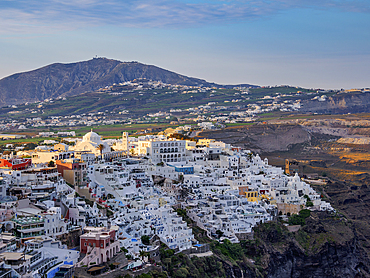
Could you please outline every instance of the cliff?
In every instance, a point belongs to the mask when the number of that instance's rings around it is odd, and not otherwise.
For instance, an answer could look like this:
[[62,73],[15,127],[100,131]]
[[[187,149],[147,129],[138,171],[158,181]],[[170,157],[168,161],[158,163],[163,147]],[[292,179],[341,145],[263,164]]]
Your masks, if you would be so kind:
[[301,102],[301,108],[300,112],[307,112],[329,114],[334,114],[359,113],[368,112],[370,107],[370,92],[350,92],[348,93],[339,93],[332,96],[328,97],[326,101],[310,100],[306,100]]
[[173,254],[172,250],[165,251],[162,249],[161,256],[163,267],[169,277],[200,277],[204,278],[225,277],[266,277],[270,278],[307,277],[327,278],[332,277],[370,277],[369,267],[370,263],[368,255],[359,242],[355,226],[352,222],[340,215],[323,212],[313,212],[310,217],[306,219],[306,223],[298,232],[290,233],[282,223],[276,222],[262,224],[254,229],[255,236],[254,240],[233,244],[227,241],[221,244],[217,242],[212,242],[211,247],[214,255],[209,257],[196,257],[190,258],[182,254]]
[[237,128],[228,128],[221,131],[212,131],[202,132],[198,137],[204,137],[211,138],[248,149],[259,152],[262,150],[266,152],[279,151],[288,151],[291,145],[308,142],[311,140],[311,135],[307,130],[300,126],[296,125],[273,125],[261,124],[259,125],[254,125]]

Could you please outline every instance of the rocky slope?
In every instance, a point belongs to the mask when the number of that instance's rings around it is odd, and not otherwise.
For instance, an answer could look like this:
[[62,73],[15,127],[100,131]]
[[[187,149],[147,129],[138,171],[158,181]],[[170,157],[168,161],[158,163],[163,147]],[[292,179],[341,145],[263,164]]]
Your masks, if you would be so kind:
[[352,92],[350,93],[339,93],[329,97],[326,101],[321,102],[317,100],[306,100],[301,103],[301,108],[300,112],[324,113],[325,114],[334,114],[359,113],[368,112],[370,108],[370,92]]
[[297,232],[291,233],[279,222],[266,223],[254,228],[255,235],[254,240],[244,241],[238,244],[211,242],[211,249],[215,255],[208,257],[194,257],[190,259],[187,255],[161,252],[163,268],[168,276],[174,278],[184,277],[191,278],[200,277],[204,278],[211,277],[225,277],[229,278],[260,277],[276,278],[309,277],[325,278],[334,277],[370,277],[369,267],[370,263],[369,257],[361,243],[354,223],[339,215],[322,212],[313,212],[310,217],[306,219],[306,224]]
[[43,100],[51,97],[55,98],[60,96],[75,95],[94,90],[116,83],[133,80],[137,78],[144,78],[171,84],[192,85],[216,85],[200,79],[187,77],[155,66],[142,64],[135,62],[124,62],[103,58],[98,58],[87,61],[67,64],[56,63],[32,71],[15,74],[0,80],[0,105],[16,104]]
[[246,126],[238,128],[228,128],[221,131],[215,131],[203,132],[199,134],[199,137],[205,137],[223,141],[230,144],[259,152],[262,150],[266,152],[277,151],[287,151],[291,145],[300,143],[309,142],[311,138],[310,133],[302,127],[297,125],[273,125],[261,124],[259,125]]
[[370,261],[366,252],[361,245],[353,223],[344,218],[329,215],[324,212],[319,213],[314,213],[313,216],[306,220],[306,225],[299,231],[290,235],[283,231],[281,234],[277,233],[275,228],[266,233],[266,229],[262,229],[264,241],[265,263],[265,277],[275,278],[282,277],[368,277]]

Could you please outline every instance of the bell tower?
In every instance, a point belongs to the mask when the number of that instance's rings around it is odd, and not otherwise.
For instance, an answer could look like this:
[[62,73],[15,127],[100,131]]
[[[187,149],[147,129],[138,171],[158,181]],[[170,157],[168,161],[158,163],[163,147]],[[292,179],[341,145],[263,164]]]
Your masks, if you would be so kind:
[[122,147],[124,151],[127,151],[128,149],[128,132],[123,132],[122,137]]

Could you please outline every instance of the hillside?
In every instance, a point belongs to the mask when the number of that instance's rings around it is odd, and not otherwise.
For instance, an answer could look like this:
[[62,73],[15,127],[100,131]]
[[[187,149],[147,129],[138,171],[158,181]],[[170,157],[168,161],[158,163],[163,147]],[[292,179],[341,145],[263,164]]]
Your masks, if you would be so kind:
[[[369,273],[368,266],[370,262],[368,255],[361,244],[360,238],[357,234],[355,224],[339,214],[331,214],[324,212],[312,212],[298,232],[289,232],[287,228],[279,222],[273,222],[262,224],[254,228],[254,240],[246,240],[234,245],[226,240],[222,244],[217,242],[210,242],[213,255],[208,257],[194,257],[190,258],[180,253],[175,254],[161,250],[161,257],[163,268],[167,277],[179,278],[184,277],[228,277],[259,277],[277,278],[288,277],[368,277]],[[154,272],[149,277],[158,277]]]
[[112,84],[133,80],[139,78],[144,78],[148,79],[176,85],[177,84],[183,85],[198,86],[202,85],[207,86],[215,86],[216,84],[210,83],[200,79],[187,77],[155,66],[142,64],[135,62],[124,62],[103,58],[96,58],[91,60],[81,62],[66,64],[56,63],[32,71],[15,74],[0,80],[0,105],[18,104],[28,102],[41,101],[48,98],[55,98],[61,96],[70,96],[96,90]]
[[300,126],[296,125],[250,125],[252,126],[235,127],[231,127],[224,130],[202,132],[199,136],[201,137],[205,137],[223,141],[230,144],[259,152],[262,151],[266,152],[277,151],[287,151],[291,145],[308,142],[311,140],[311,136],[309,132]]

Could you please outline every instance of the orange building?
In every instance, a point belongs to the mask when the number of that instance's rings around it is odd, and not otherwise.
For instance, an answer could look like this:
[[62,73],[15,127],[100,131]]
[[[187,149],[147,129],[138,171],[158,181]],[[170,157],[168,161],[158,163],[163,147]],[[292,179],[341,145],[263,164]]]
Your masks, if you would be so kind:
[[32,160],[29,158],[13,158],[9,159],[0,159],[0,168],[6,169],[17,170],[22,170],[28,168],[32,165]]

